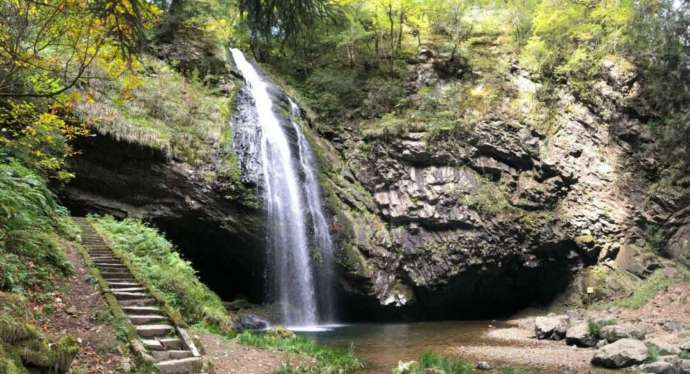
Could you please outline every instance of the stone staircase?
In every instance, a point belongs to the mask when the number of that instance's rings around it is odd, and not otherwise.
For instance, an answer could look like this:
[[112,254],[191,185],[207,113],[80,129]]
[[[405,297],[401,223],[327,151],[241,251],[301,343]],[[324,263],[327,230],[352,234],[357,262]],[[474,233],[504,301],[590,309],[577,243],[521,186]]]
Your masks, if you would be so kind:
[[136,280],[122,261],[114,255],[109,247],[97,233],[88,221],[82,218],[75,218],[82,231],[82,242],[108,288],[102,291],[113,294],[121,309],[134,326],[138,335],[138,342],[131,342],[136,350],[137,346],[146,360],[152,361],[155,367],[163,374],[201,373],[204,365],[202,358],[186,330],[174,325],[159,305],[158,301],[151,296],[147,289]]

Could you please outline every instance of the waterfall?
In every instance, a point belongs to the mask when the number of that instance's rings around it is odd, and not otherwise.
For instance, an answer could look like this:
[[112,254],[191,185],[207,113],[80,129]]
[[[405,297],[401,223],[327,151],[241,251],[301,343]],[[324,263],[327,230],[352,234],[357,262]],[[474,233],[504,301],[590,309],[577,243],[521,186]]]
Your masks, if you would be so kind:
[[238,112],[235,118],[233,145],[240,159],[243,178],[256,183],[261,187],[267,214],[268,273],[271,295],[280,305],[283,323],[293,327],[313,326],[325,322],[332,322],[334,317],[332,294],[333,244],[324,212],[315,159],[312,150],[297,121],[301,116],[299,109],[289,98],[289,116],[277,116],[275,96],[279,90],[261,76],[257,70],[238,49],[231,49],[232,56],[246,83],[238,100]]

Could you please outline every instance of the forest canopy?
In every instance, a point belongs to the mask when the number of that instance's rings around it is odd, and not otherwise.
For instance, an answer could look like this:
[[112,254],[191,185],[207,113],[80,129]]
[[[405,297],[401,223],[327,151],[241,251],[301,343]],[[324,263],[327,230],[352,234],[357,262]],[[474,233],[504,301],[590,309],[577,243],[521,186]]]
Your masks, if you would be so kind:
[[306,99],[314,101],[324,122],[335,122],[348,110],[353,110],[366,100],[379,109],[370,114],[379,117],[400,103],[406,91],[400,86],[401,67],[421,50],[431,48],[451,61],[452,70],[462,69],[473,53],[467,48],[488,36],[504,33],[510,37],[499,46],[536,79],[552,85],[567,85],[585,99],[604,59],[617,55],[637,67],[643,88],[638,112],[666,138],[687,140],[690,132],[688,105],[690,101],[690,7],[687,0],[514,0],[504,1],[466,0],[172,0],[146,1],[4,0],[0,6],[0,141],[5,151],[50,175],[69,180],[70,174],[63,172],[64,159],[72,155],[70,141],[86,133],[90,119],[75,115],[74,104],[94,97],[89,93],[94,83],[119,80],[121,100],[128,101],[130,92],[142,83],[141,56],[152,54],[169,61],[186,75],[200,77],[219,71],[218,64],[208,66],[180,61],[178,50],[198,49],[201,55],[218,56],[222,62],[227,47],[233,45],[252,51],[256,59],[267,64],[301,88]]

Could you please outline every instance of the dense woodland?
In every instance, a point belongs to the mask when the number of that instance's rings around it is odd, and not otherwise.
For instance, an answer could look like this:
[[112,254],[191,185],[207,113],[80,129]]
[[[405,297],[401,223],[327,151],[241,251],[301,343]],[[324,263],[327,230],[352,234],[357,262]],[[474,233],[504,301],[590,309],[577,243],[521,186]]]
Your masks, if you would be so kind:
[[[88,141],[97,131],[162,149],[170,158],[201,166],[210,155],[209,144],[232,137],[226,126],[238,88],[227,48],[239,47],[300,99],[319,133],[331,138],[355,128],[377,136],[405,128],[422,126],[438,137],[471,129],[472,118],[487,116],[505,98],[513,95],[500,83],[512,69],[524,71],[541,86],[536,94],[545,114],[564,88],[586,103],[606,61],[638,71],[639,93],[630,114],[650,128],[663,154],[662,164],[686,173],[690,164],[690,2],[686,0],[465,0],[160,0],[0,0],[0,344],[0,372],[20,372],[20,362],[32,360],[23,348],[34,346],[38,361],[60,362],[63,352],[74,352],[75,342],[64,337],[53,350],[36,326],[50,312],[36,306],[48,302],[72,269],[60,248],[78,232],[48,186],[59,186],[75,178],[68,161],[79,154],[73,143]],[[179,262],[190,274],[162,275],[156,261],[141,264],[189,324],[200,323],[215,331],[231,331],[218,298],[197,281],[188,265],[143,227],[136,233],[107,217],[100,224],[117,242],[144,235],[139,252],[154,253],[162,263]],[[459,84],[448,91],[435,90],[431,85],[411,86],[407,65],[433,53],[441,78],[461,82],[484,81],[482,93]],[[235,157],[228,153],[225,167],[209,178],[239,179]],[[548,135],[550,128],[537,125],[536,130]]]

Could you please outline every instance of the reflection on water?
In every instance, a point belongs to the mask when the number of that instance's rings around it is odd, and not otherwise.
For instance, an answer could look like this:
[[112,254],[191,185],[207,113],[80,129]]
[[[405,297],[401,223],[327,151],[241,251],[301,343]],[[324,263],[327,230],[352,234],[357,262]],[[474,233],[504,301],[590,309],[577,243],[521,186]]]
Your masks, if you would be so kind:
[[422,353],[429,351],[443,353],[450,347],[467,344],[478,345],[490,342],[482,336],[491,326],[502,327],[506,325],[493,321],[451,321],[447,322],[429,322],[390,324],[359,324],[347,325],[327,331],[317,332],[298,332],[299,334],[312,337],[321,344],[346,348],[353,346],[356,354],[368,363],[366,372],[373,373],[387,373],[401,361],[417,360]]

